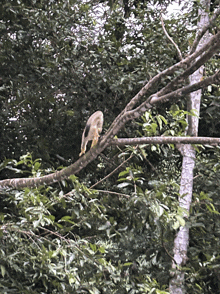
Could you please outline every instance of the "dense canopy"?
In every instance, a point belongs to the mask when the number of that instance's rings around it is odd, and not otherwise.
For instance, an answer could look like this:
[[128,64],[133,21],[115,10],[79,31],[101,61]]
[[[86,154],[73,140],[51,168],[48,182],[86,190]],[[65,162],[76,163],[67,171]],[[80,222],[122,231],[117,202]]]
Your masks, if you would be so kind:
[[[220,61],[218,37],[220,22],[218,1],[211,1],[210,19],[214,18],[208,28],[212,44],[203,53],[204,62],[198,66],[205,65],[205,72],[198,87],[202,88],[198,136],[211,137],[209,144],[195,144],[196,156],[193,183],[193,196],[189,216],[179,204],[182,157],[181,149],[164,141],[156,143],[132,143],[132,138],[156,137],[184,137],[188,128],[188,117],[197,117],[193,108],[188,112],[187,98],[192,89],[187,92],[189,80],[184,74],[195,66],[198,59],[190,59],[196,51],[190,52],[195,42],[201,6],[199,2],[182,1],[181,10],[175,1],[111,0],[61,0],[57,1],[31,0],[2,0],[0,4],[0,118],[0,154],[1,180],[36,178],[59,175],[69,171],[68,177],[62,177],[50,184],[41,184],[35,187],[14,185],[0,190],[0,293],[118,293],[169,293],[169,282],[172,275],[173,250],[175,234],[181,226],[189,228],[188,257],[184,268],[186,293],[220,293],[219,239],[220,235],[220,184],[219,145],[213,145],[212,137],[220,138],[220,80],[219,75]],[[102,149],[95,148],[79,160],[82,133],[89,115],[100,109],[104,114],[103,132],[100,140]],[[173,98],[159,101],[152,95],[158,92],[161,96],[171,93]],[[115,138],[128,138],[125,144],[117,145],[111,142]],[[130,107],[129,101],[136,101],[140,104]],[[165,71],[179,62],[175,70]],[[109,145],[105,141],[105,135],[109,133]],[[78,165],[77,174],[71,172]],[[117,133],[110,131],[118,126]],[[178,48],[183,56],[182,63]]]

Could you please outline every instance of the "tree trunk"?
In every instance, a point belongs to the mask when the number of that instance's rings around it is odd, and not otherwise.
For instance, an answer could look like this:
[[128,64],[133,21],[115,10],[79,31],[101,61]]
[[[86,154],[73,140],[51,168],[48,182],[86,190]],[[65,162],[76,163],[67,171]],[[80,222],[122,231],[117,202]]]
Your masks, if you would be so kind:
[[[174,255],[174,260],[172,266],[173,270],[169,288],[171,294],[181,294],[186,293],[184,285],[184,271],[180,268],[185,265],[187,260],[187,250],[189,242],[189,228],[185,227],[180,227],[180,228],[176,235],[174,242],[174,247],[173,251]],[[187,218],[189,214],[190,207],[192,199],[193,187],[193,171],[195,164],[195,160],[196,156],[195,151],[191,144],[177,146],[183,157],[181,178],[179,195],[179,203],[180,207],[186,209],[185,217]],[[196,116],[188,116],[188,126],[187,135],[192,136],[198,136],[198,129],[200,109],[200,104],[202,91],[198,90],[190,94],[187,105],[187,110],[190,112],[192,109]],[[210,4],[210,0],[202,0],[201,3],[203,9],[198,11],[199,15],[198,26],[198,31],[202,30],[203,27],[209,22],[208,11]],[[201,80],[203,76],[203,72],[204,68],[202,66],[190,76],[189,81],[190,85],[191,85]],[[208,41],[208,33],[206,33],[200,41],[196,49],[198,50],[204,43]]]

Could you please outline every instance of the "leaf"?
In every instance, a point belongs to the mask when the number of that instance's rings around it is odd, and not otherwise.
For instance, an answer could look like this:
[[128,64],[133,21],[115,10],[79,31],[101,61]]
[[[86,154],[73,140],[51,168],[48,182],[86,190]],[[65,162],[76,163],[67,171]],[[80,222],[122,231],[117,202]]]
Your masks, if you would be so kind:
[[98,228],[98,230],[105,230],[109,228],[110,226],[111,228],[111,226],[110,222],[107,221],[106,223]]
[[6,271],[5,267],[2,265],[0,265],[1,269],[1,274],[3,278],[4,278]]
[[181,227],[182,225],[184,228],[185,224],[185,220],[181,217],[182,216],[176,215],[176,219],[177,219]]
[[128,263],[124,263],[123,266],[129,266],[133,264],[133,262],[126,262]]
[[34,166],[34,170],[37,171],[38,171],[39,167],[40,169],[41,163],[37,162],[35,162]]
[[117,185],[118,188],[123,188],[128,186],[131,185],[131,184],[127,182],[124,182]]
[[127,175],[129,172],[129,170],[127,169],[119,173],[118,177],[121,177]]
[[180,223],[177,221],[175,222],[174,222],[173,226],[172,226],[174,230],[176,230],[180,227]]
[[101,245],[98,249],[100,253],[104,254],[105,252],[105,248],[102,246]]
[[95,244],[89,243],[90,248],[95,252],[97,251],[97,248]]

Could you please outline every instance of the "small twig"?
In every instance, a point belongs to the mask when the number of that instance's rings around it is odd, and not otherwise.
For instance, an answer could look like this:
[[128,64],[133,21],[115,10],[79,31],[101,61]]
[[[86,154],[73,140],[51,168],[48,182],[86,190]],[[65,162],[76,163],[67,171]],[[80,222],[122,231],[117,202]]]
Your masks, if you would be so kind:
[[101,193],[103,193],[114,194],[118,196],[122,196],[128,198],[130,198],[130,196],[126,194],[116,192],[112,191],[102,190],[94,190]]
[[105,180],[113,174],[123,165],[133,157],[133,154],[131,154],[129,158],[128,158],[124,161],[116,168],[110,173],[104,177],[104,178],[92,185],[89,189],[91,189],[95,187],[97,185]]
[[177,264],[175,259],[174,258],[169,252],[166,247],[164,243],[163,233],[163,229],[162,229],[161,244],[164,249],[166,253],[171,259],[174,263],[176,265]]
[[161,17],[161,21],[163,30],[165,34],[170,41],[175,47],[178,53],[179,59],[182,60],[183,58],[180,50],[178,46],[174,41],[169,35],[167,31],[166,30],[163,20],[162,15]]
[[167,254],[175,264],[177,264],[175,258],[174,260],[174,256],[173,258],[172,256],[168,251],[166,247],[163,243],[162,241],[162,245],[165,250],[165,251]]

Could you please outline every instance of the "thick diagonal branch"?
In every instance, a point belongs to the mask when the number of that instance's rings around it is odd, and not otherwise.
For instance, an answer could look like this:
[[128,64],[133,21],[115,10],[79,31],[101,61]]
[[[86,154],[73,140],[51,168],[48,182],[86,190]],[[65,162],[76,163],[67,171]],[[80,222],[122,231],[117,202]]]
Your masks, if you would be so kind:
[[209,43],[204,46],[202,51],[201,49],[187,59],[184,60],[158,75],[154,78],[144,87],[141,90],[131,101],[118,117],[114,121],[107,132],[105,136],[103,136],[98,145],[92,149],[70,166],[63,170],[55,173],[38,178],[7,179],[7,180],[0,181],[0,188],[6,188],[10,187],[17,188],[32,187],[51,184],[67,178],[72,174],[76,174],[96,158],[105,148],[111,144],[112,139],[125,124],[125,123],[142,115],[145,111],[158,103],[161,103],[171,99],[179,99],[191,92],[206,87],[215,81],[218,85],[220,82],[219,72],[212,76],[202,81],[191,86],[187,86],[165,95],[161,95],[162,91],[160,91],[160,97],[151,96],[139,106],[132,110],[137,101],[141,99],[152,86],[167,73],[174,71],[181,66],[190,62],[197,56],[198,52],[203,53],[206,49],[207,52],[188,70],[187,74],[190,74],[192,70],[196,70],[202,61],[205,62],[214,52],[209,49],[211,45],[217,50],[217,45],[220,34],[219,33],[209,41]]

